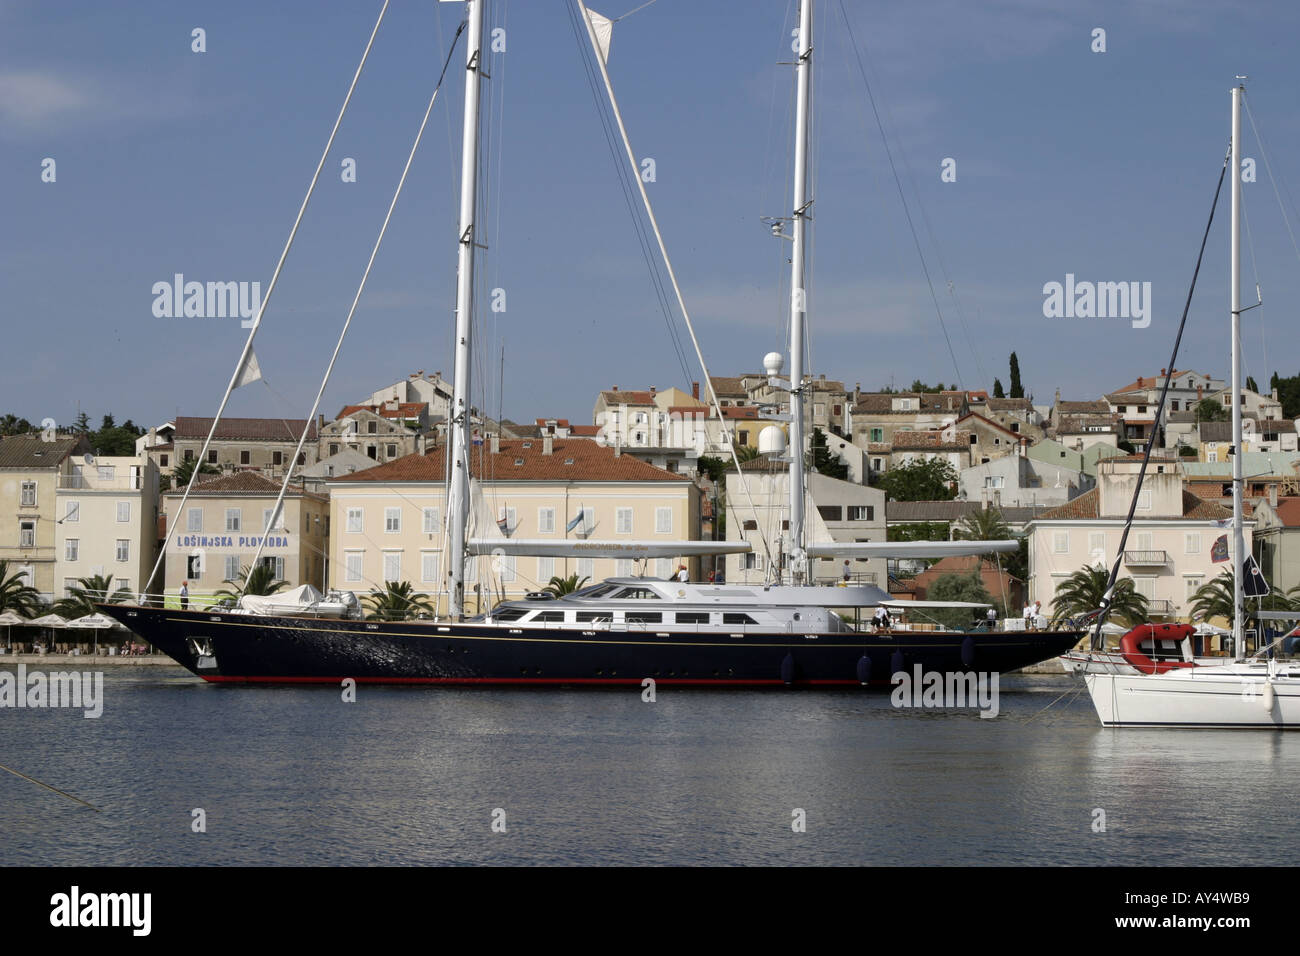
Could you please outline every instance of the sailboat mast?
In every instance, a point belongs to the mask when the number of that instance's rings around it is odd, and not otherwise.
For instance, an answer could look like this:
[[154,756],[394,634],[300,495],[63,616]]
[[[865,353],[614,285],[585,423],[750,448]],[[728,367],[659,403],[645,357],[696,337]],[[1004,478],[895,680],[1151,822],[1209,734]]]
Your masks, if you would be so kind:
[[1231,255],[1230,259],[1231,331],[1231,386],[1233,458],[1232,472],[1233,538],[1233,633],[1235,658],[1239,660],[1245,656],[1243,637],[1243,574],[1245,561],[1243,523],[1243,468],[1240,333],[1241,289],[1240,269],[1241,177],[1240,137],[1241,133],[1241,102],[1244,86],[1240,83],[1232,89],[1231,196]]
[[465,598],[464,586],[467,525],[470,503],[471,406],[470,399],[471,346],[474,288],[474,267],[476,236],[479,106],[482,66],[483,0],[467,0],[466,17],[468,26],[459,225],[454,377],[449,433],[450,440],[448,517],[449,547],[446,563],[451,616],[456,617],[463,615]]
[[813,0],[801,0],[798,40],[795,159],[793,181],[793,192],[790,325],[790,483],[789,561],[793,583],[803,583],[807,578],[807,560],[805,552],[804,439],[804,322],[806,310],[806,269],[805,234],[812,200],[808,196],[808,158],[811,85]]

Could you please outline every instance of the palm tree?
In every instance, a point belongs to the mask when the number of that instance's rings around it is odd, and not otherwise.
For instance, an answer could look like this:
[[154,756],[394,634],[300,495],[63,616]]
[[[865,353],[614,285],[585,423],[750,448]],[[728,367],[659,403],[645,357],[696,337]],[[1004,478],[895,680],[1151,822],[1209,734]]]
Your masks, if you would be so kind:
[[737,460],[742,464],[755,459],[759,457],[759,451],[757,447],[752,445],[735,445],[734,448]]
[[576,573],[567,577],[553,576],[543,590],[558,598],[577,591],[584,587],[589,579],[585,576],[580,578]]
[[[201,463],[195,458],[180,462],[175,467],[171,479],[163,478],[171,483],[163,488],[174,487],[181,489],[187,487],[191,477],[197,466],[198,471],[200,475],[208,474],[220,475],[219,469],[205,461]],[[202,477],[195,482],[202,482]]]
[[218,590],[215,596],[231,598],[237,600],[245,595],[261,596],[274,594],[286,586],[287,581],[275,579],[273,565],[269,563],[259,563],[250,576],[248,566],[240,567],[239,580],[226,579],[223,583],[232,586]]
[[387,581],[383,589],[377,588],[372,589],[370,595],[363,599],[369,611],[369,617],[384,620],[404,620],[419,613],[434,614],[434,608],[426,595],[414,593],[412,585],[406,581],[401,582]]
[[[1054,621],[1087,615],[1099,609],[1109,580],[1109,572],[1105,567],[1091,566],[1076,571],[1058,587],[1052,604]],[[1132,578],[1124,577],[1117,579],[1107,619],[1132,625],[1144,622],[1148,617],[1148,598],[1136,592]]]
[[21,572],[10,575],[7,561],[0,560],[0,612],[10,610],[24,617],[34,617],[42,608],[43,602],[39,591],[29,586]]
[[[1225,569],[1213,580],[1198,588],[1189,607],[1189,613],[1192,617],[1207,621],[1213,618],[1223,618],[1231,625],[1234,619],[1234,585],[1232,571]],[[1300,593],[1300,586],[1285,594],[1276,591],[1258,599],[1260,609],[1288,611],[1296,608],[1295,596]]]
[[954,530],[956,538],[966,540],[1006,540],[1011,538],[1012,534],[1000,510],[995,507],[988,507],[969,512],[958,522]]
[[77,585],[68,589],[68,596],[55,603],[53,610],[65,618],[73,619],[96,613],[95,603],[105,603],[116,604],[130,601],[133,595],[125,585],[119,585],[115,590],[112,585],[113,575],[94,575],[77,579]]

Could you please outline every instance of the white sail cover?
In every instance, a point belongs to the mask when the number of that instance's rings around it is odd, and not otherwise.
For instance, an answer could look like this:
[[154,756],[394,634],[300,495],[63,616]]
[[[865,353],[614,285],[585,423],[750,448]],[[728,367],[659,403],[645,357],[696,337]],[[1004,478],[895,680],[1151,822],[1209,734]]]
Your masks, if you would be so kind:
[[295,613],[318,603],[322,597],[321,593],[308,584],[289,590],[270,595],[245,595],[240,599],[239,606],[250,613],[271,615]]
[[1015,552],[1019,550],[1019,541],[1008,539],[1004,540],[915,541],[844,543],[811,543],[805,548],[809,557],[828,557],[865,558],[882,557],[922,559],[977,555],[998,552]]
[[752,550],[747,542],[727,541],[661,541],[614,539],[513,539],[501,537],[471,538],[467,543],[469,552],[476,555],[493,554],[538,556],[543,557],[576,557],[633,559],[685,557],[698,555],[743,553]]

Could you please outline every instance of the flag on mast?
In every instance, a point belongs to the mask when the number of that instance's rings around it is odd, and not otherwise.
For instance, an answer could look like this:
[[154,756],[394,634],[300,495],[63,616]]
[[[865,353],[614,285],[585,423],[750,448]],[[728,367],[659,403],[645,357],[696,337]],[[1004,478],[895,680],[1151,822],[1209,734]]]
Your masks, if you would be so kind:
[[1269,594],[1271,589],[1261,570],[1252,555],[1247,555],[1243,563],[1242,572],[1242,591],[1245,596],[1261,597]]
[[246,357],[242,363],[236,377],[233,388],[237,388],[261,379],[262,374],[254,352],[250,346]]
[[1212,562],[1217,563],[1222,563],[1228,561],[1229,556],[1227,535],[1222,535],[1213,543],[1210,554]]

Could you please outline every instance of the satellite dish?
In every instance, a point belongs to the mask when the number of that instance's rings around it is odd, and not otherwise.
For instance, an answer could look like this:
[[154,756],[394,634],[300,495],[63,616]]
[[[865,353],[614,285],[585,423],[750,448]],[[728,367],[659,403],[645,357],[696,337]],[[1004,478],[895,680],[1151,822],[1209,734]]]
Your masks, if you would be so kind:
[[83,457],[83,460],[86,465],[93,465],[95,460],[94,455],[90,453],[86,453]]

